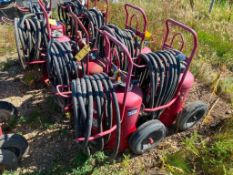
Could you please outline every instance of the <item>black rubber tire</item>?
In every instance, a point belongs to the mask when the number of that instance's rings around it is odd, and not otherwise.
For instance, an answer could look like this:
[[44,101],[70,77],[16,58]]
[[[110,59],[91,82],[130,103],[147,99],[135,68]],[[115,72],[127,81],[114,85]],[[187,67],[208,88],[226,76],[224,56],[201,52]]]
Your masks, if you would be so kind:
[[25,155],[28,151],[29,147],[27,140],[22,136],[17,134],[7,134],[0,136],[0,149],[6,149],[10,150],[15,153],[16,156],[18,160],[20,160],[24,154]]
[[12,123],[16,122],[19,117],[18,116],[18,112],[15,106],[14,107],[11,103],[3,101],[0,101],[0,123],[4,123],[3,128],[10,126]]
[[192,127],[200,121],[206,114],[208,110],[208,105],[205,103],[201,101],[196,101],[191,103],[190,103],[186,105],[182,112],[178,117],[176,121],[176,127],[178,131],[184,131],[191,128]]
[[[162,139],[166,137],[166,133],[167,131],[165,126],[161,121],[157,120],[151,120],[141,125],[137,130],[137,131],[130,136],[129,142],[129,146],[132,152],[135,154],[139,155],[144,153],[152,149],[159,144],[159,143]],[[145,148],[143,148],[144,144],[144,142],[148,140],[151,137],[153,137],[153,141],[155,141],[151,144],[146,144],[149,145]]]
[[1,173],[5,170],[11,171],[16,170],[18,166],[18,162],[17,158],[15,154],[9,150],[5,149],[0,149],[0,173]]

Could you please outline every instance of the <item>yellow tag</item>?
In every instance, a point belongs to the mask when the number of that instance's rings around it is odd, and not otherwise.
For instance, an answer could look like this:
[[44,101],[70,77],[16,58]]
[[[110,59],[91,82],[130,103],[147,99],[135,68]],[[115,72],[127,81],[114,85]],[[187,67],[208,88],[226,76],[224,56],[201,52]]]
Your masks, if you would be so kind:
[[152,34],[148,31],[146,31],[145,34],[145,39],[149,40],[150,38],[151,40]]
[[57,21],[53,19],[50,19],[49,17],[48,21],[50,25],[57,25]]
[[76,55],[75,57],[77,61],[80,61],[85,58],[85,57],[91,50],[89,45],[85,45]]

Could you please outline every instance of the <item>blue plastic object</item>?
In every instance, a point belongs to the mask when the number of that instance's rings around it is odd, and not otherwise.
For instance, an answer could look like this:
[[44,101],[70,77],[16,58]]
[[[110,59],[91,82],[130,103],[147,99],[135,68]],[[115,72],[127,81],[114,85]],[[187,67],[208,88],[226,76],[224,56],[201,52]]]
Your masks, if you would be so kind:
[[3,3],[8,3],[13,1],[11,0],[0,0],[0,4]]

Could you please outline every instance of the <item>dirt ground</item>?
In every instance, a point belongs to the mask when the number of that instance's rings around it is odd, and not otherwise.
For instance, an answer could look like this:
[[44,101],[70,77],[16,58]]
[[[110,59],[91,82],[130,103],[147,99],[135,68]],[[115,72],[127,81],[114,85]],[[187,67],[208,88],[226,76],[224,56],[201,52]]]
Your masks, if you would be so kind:
[[[14,60],[8,68],[3,71],[0,71],[0,99],[8,101],[12,103],[18,107],[21,115],[28,119],[32,118],[32,122],[30,124],[24,123],[19,124],[14,131],[23,134],[27,139],[30,146],[30,150],[27,156],[21,162],[19,169],[22,173],[27,172],[31,172],[36,170],[41,171],[49,169],[55,164],[65,165],[70,163],[70,162],[75,156],[78,151],[77,146],[73,140],[72,132],[69,127],[69,126],[62,114],[52,109],[51,104],[49,89],[38,82],[30,82],[30,87],[25,81],[25,73],[21,70],[17,60]],[[232,112],[230,105],[209,92],[207,88],[197,81],[194,86],[190,95],[189,101],[198,100],[202,100],[206,102],[211,106],[215,103],[207,119],[206,119],[195,129],[199,129],[201,134],[207,137],[213,133],[215,128],[223,119],[231,116]],[[157,163],[159,152],[165,149],[173,148],[173,150],[179,149],[182,138],[189,136],[192,131],[185,132],[169,136],[154,150],[141,156],[134,157],[132,161],[132,171],[135,173],[139,173],[135,167],[142,163],[147,174],[153,174],[159,165]],[[45,126],[43,122],[44,121],[51,124],[51,127]],[[0,63],[6,60],[0,58]]]

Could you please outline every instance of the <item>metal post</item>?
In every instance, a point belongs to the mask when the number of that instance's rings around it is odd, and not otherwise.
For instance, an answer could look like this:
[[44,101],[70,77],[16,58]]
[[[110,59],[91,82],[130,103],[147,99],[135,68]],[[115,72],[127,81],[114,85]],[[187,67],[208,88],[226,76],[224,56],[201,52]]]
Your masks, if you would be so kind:
[[215,3],[215,0],[212,0],[210,5],[209,12],[210,14],[212,11],[213,7]]

